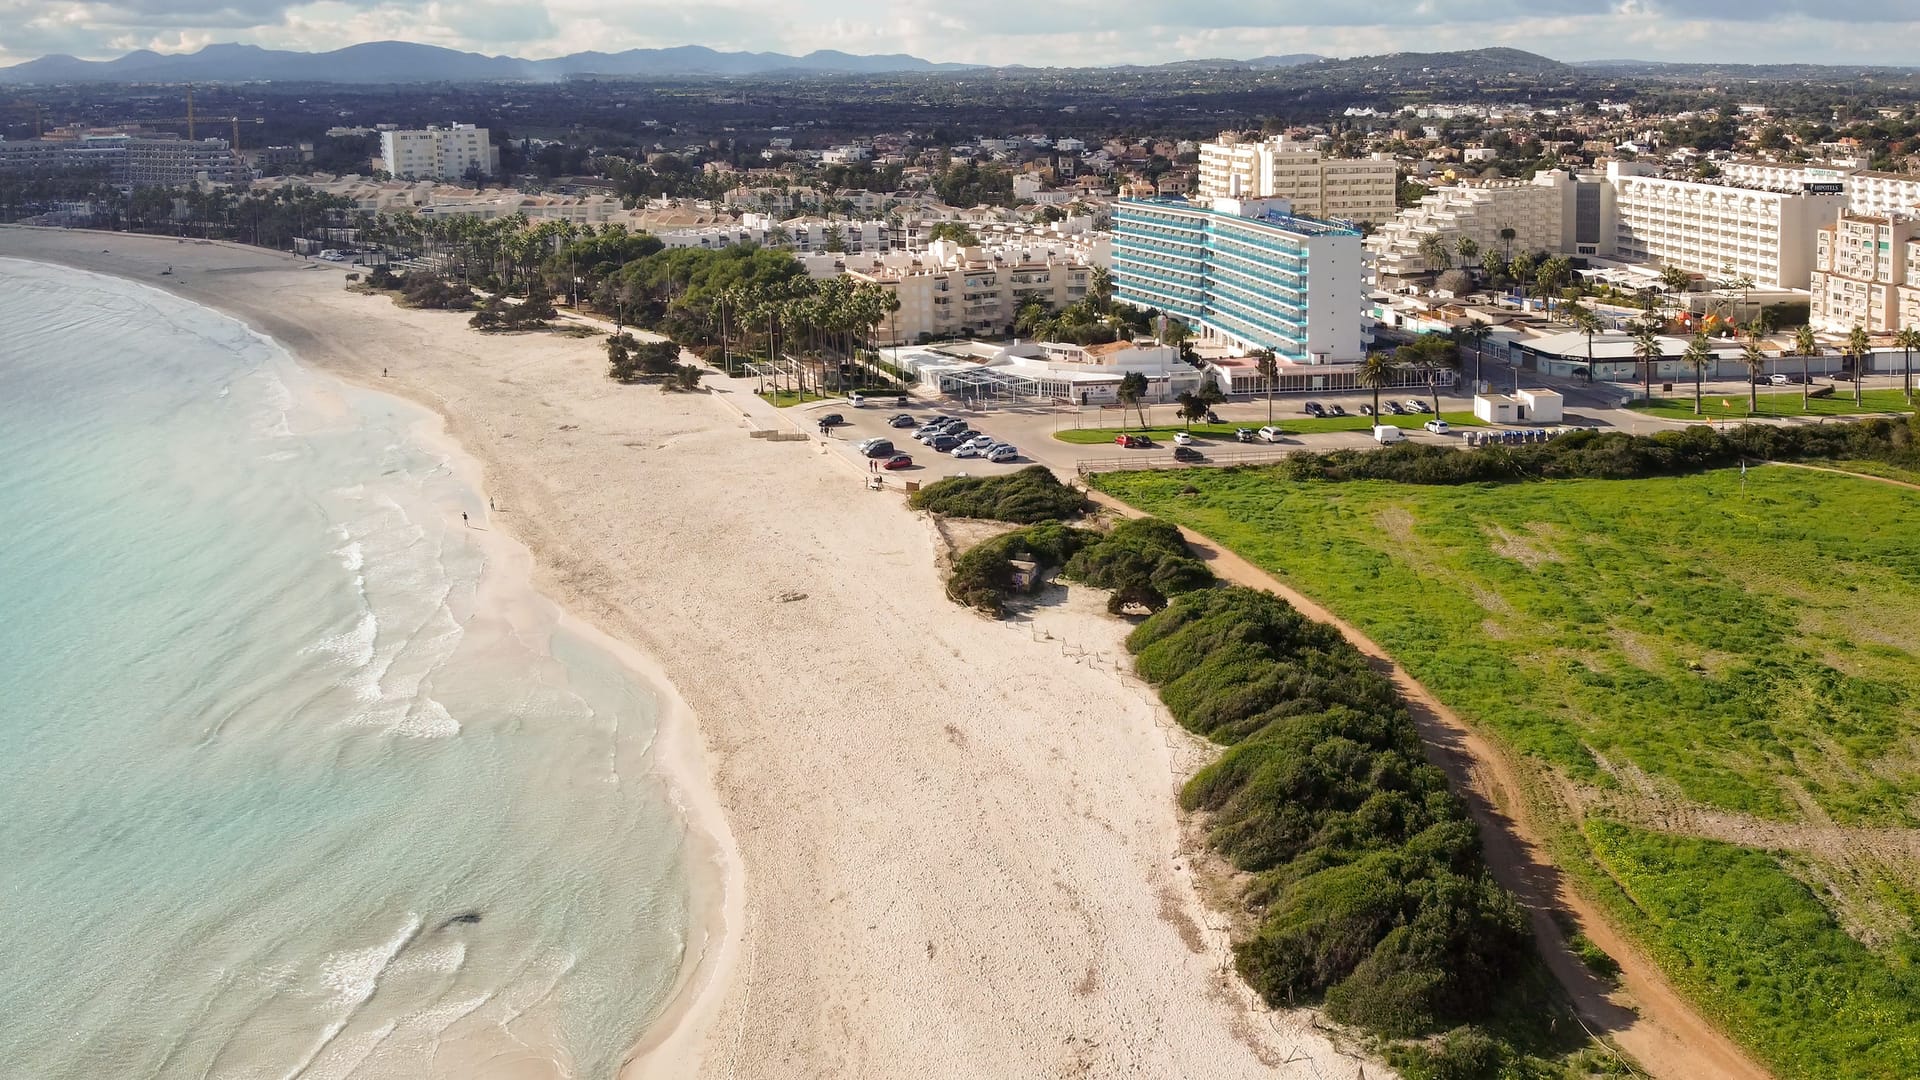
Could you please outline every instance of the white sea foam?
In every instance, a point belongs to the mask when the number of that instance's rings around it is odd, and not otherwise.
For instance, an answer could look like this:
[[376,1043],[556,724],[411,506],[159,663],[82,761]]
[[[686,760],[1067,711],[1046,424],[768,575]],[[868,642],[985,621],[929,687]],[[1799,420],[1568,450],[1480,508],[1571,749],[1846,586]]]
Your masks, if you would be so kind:
[[364,565],[364,549],[358,541],[350,541],[344,546],[334,550],[333,554],[340,557],[343,568],[351,572],[359,572]]
[[321,985],[333,992],[333,1003],[351,1010],[366,1001],[377,988],[378,981],[398,954],[412,941],[422,928],[422,919],[418,914],[409,912],[404,923],[387,941],[373,947],[333,952],[322,962],[319,978]]

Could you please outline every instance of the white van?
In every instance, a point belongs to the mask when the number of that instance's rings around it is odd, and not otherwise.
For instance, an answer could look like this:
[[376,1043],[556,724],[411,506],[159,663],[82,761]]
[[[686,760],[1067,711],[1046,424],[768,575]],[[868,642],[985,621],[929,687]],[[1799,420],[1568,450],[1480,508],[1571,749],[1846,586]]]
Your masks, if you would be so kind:
[[1386,445],[1404,440],[1404,433],[1399,427],[1388,425],[1375,425],[1372,429],[1372,436],[1379,444]]
[[1259,429],[1256,436],[1262,441],[1268,443],[1279,443],[1282,439],[1282,429],[1277,426],[1266,426]]

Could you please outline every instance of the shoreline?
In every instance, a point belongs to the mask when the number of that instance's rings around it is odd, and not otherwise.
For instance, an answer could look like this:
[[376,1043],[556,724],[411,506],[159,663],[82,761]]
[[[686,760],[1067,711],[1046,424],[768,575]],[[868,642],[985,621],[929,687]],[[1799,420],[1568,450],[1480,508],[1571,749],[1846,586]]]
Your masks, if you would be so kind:
[[814,453],[742,437],[747,419],[725,394],[671,395],[608,383],[595,343],[543,335],[478,335],[449,313],[412,311],[344,290],[339,267],[304,269],[298,257],[232,243],[13,227],[0,229],[0,253],[153,284],[159,266],[178,266],[161,288],[245,322],[314,371],[427,410],[480,494],[495,493],[506,512],[483,516],[525,554],[529,585],[558,610],[563,628],[586,635],[659,693],[657,764],[709,782],[668,785],[689,822],[711,814],[712,859],[724,863],[703,949],[690,948],[673,996],[632,1047],[620,1076],[1021,1075],[1393,1076],[1391,1070],[1342,1048],[1305,1014],[1252,1008],[1224,950],[1221,920],[1202,901],[1175,801],[1184,748],[1169,743],[1162,711],[1131,684],[1117,644],[1125,629],[1083,596],[1011,627],[965,616],[944,599],[925,522]]
[[480,595],[495,594],[490,603],[495,607],[528,600],[544,607],[556,634],[567,633],[609,656],[652,700],[656,708],[654,735],[646,752],[685,833],[689,918],[685,950],[666,1000],[622,1059],[622,1075],[634,1075],[636,1065],[660,1066],[668,1076],[687,1072],[699,1020],[717,1009],[716,995],[736,955],[743,910],[744,877],[729,828],[705,765],[695,716],[658,661],[546,593],[536,584],[534,552],[491,507],[486,464],[449,431],[448,417],[439,408],[340,369],[311,362],[244,314],[123,274],[48,260],[21,258],[152,288],[235,319],[287,356],[304,371],[339,388],[386,398],[418,416],[407,428],[422,447],[439,455],[475,502],[472,540],[484,552]]

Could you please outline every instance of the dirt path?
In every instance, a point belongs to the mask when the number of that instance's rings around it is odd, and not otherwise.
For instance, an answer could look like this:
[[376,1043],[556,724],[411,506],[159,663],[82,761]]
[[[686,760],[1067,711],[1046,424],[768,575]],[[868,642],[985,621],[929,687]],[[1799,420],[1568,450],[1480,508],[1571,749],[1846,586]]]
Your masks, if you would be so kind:
[[1920,484],[1895,478],[1834,468],[1794,462],[1776,461],[1769,461],[1765,464],[1839,475],[1886,484],[1911,490],[1920,491]]
[[[1581,1018],[1597,1033],[1605,1036],[1651,1074],[1664,1080],[1766,1080],[1770,1075],[1678,995],[1656,966],[1589,901],[1574,890],[1545,854],[1540,830],[1522,795],[1521,778],[1502,752],[1468,726],[1364,634],[1323,607],[1202,534],[1182,528],[1189,545],[1224,581],[1278,594],[1306,616],[1333,626],[1395,683],[1417,725],[1430,758],[1445,770],[1478,821],[1489,865],[1497,880],[1516,894],[1526,908],[1544,960],[1568,992]],[[1597,977],[1569,949],[1560,921],[1571,922],[1620,964],[1623,995]],[[1139,510],[1100,492],[1088,493],[1097,503],[1128,516],[1144,516]]]

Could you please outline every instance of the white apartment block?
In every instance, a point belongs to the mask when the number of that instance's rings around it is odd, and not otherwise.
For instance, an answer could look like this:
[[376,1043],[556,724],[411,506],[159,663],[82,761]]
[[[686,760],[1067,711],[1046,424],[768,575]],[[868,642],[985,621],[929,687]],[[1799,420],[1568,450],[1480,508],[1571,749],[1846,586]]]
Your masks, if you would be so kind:
[[1203,199],[1230,198],[1285,198],[1302,214],[1325,219],[1380,223],[1392,219],[1397,207],[1398,166],[1390,155],[1378,154],[1362,159],[1328,158],[1316,147],[1279,137],[1246,142],[1231,134],[1223,134],[1219,141],[1201,144],[1199,151],[1199,181],[1196,195]]
[[1652,265],[1674,266],[1703,275],[1745,277],[1764,288],[1808,289],[1814,268],[1816,233],[1846,207],[1847,195],[1828,191],[1791,193],[1634,174],[1624,163],[1614,162],[1607,171],[1614,190],[1616,224],[1613,246],[1616,258]]
[[1810,322],[1818,328],[1845,333],[1858,325],[1872,334],[1889,333],[1907,326],[1920,326],[1920,279],[1914,278],[1913,269],[1920,266],[1920,222],[1897,215],[1878,216],[1844,212],[1817,232],[1816,267],[1812,275]]
[[948,241],[936,241],[922,254],[900,252],[847,258],[844,263],[847,275],[885,287],[899,297],[902,306],[875,332],[889,345],[1007,331],[1024,305],[1035,299],[1057,310],[1085,297],[1094,267],[1074,245],[1011,244],[1002,246],[963,247]]
[[423,130],[382,130],[381,135],[381,160],[386,171],[398,179],[428,179],[450,182],[460,181],[476,169],[483,175],[491,176],[498,171],[498,150],[490,144],[490,131],[467,124],[455,124],[450,127],[431,126]]
[[1920,216],[1920,176],[1874,171],[1861,171],[1845,176],[1849,210],[1857,214],[1877,216],[1897,215]]
[[[1456,266],[1458,243],[1463,237],[1474,241],[1482,255],[1492,250],[1505,256],[1545,251],[1602,254],[1609,192],[1594,178],[1575,178],[1562,171],[1547,171],[1530,180],[1470,181],[1438,188],[1402,212],[1367,240],[1379,275],[1404,276],[1435,271],[1420,252],[1422,241],[1437,235]],[[1512,229],[1510,241],[1503,234]]]

